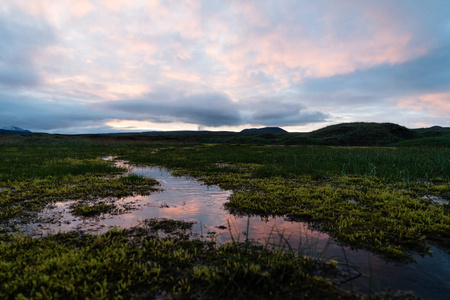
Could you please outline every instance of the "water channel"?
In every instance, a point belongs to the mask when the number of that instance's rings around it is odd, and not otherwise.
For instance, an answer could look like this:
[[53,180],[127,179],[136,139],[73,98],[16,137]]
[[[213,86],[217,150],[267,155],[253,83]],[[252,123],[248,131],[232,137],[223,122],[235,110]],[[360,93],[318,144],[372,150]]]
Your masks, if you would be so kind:
[[193,230],[195,237],[206,239],[210,238],[212,233],[219,244],[226,243],[232,237],[243,241],[247,237],[262,243],[278,243],[281,235],[288,240],[290,246],[305,255],[335,259],[339,261],[344,272],[348,272],[348,282],[342,283],[342,287],[364,293],[371,291],[382,291],[386,289],[410,291],[422,299],[446,299],[450,293],[450,255],[436,248],[432,249],[434,255],[425,257],[415,256],[416,263],[401,265],[387,261],[367,251],[349,249],[338,244],[326,234],[310,229],[306,223],[292,222],[282,217],[270,218],[239,216],[232,215],[222,206],[233,192],[220,189],[216,186],[205,186],[193,178],[172,176],[169,170],[157,167],[139,166],[131,166],[119,161],[116,165],[128,167],[130,173],[153,178],[159,181],[163,190],[147,196],[138,196],[128,197],[118,200],[117,205],[132,208],[122,214],[106,215],[95,218],[83,218],[71,216],[69,206],[75,201],[58,202],[42,212],[35,223],[28,228],[37,228],[39,235],[62,231],[79,230],[92,233],[105,232],[113,227],[128,228],[140,225],[145,218],[165,218],[195,222]]

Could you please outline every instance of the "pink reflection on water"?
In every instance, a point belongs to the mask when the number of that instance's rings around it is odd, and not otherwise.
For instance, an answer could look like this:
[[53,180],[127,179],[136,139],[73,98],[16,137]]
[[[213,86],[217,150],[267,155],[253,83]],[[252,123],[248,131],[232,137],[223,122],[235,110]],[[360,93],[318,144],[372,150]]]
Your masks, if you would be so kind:
[[356,250],[341,246],[332,240],[327,234],[310,229],[307,223],[289,221],[282,217],[270,218],[234,216],[224,209],[223,205],[231,194],[231,191],[224,191],[215,186],[204,186],[192,178],[184,177],[173,177],[168,170],[155,167],[130,167],[124,162],[119,162],[120,166],[128,168],[130,173],[138,174],[156,179],[161,183],[163,191],[146,196],[136,196],[119,199],[115,203],[119,208],[128,209],[123,213],[114,215],[106,214],[93,218],[82,218],[71,215],[69,206],[77,201],[58,202],[42,212],[37,221],[29,226],[30,231],[38,235],[44,235],[53,232],[79,230],[91,233],[106,232],[112,227],[128,228],[141,225],[144,220],[150,218],[166,218],[196,222],[193,229],[194,235],[206,239],[212,237],[221,245],[233,239],[244,242],[247,238],[265,244],[283,245],[301,254],[316,257],[334,258],[341,262],[343,270],[348,270],[348,277],[361,276],[345,284],[345,288],[357,287],[360,291],[381,290],[390,287],[394,289],[414,290],[417,296],[427,299],[431,294],[433,299],[443,299],[443,290],[450,292],[448,280],[450,273],[449,255],[440,250],[433,248],[434,256],[423,258],[416,256],[417,263],[413,265],[396,265],[366,251]]

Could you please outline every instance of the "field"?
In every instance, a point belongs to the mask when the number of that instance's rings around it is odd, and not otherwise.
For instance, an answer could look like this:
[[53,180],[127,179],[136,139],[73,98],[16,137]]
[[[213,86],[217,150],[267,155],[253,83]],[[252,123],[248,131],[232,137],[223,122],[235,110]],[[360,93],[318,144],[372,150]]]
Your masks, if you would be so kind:
[[[308,222],[314,228],[330,234],[338,243],[371,252],[401,264],[412,263],[414,254],[429,255],[430,244],[447,252],[450,247],[450,149],[427,142],[425,147],[415,147],[411,141],[391,140],[408,147],[369,147],[309,145],[277,145],[264,143],[264,139],[274,141],[271,135],[260,136],[256,144],[230,143],[217,143],[218,137],[184,138],[114,136],[0,135],[0,299],[29,298],[188,298],[259,298],[350,299],[365,297],[379,299],[414,296],[396,296],[396,291],[377,291],[364,295],[340,288],[337,284],[341,272],[336,261],[310,258],[298,253],[248,241],[217,245],[213,239],[206,241],[189,239],[190,222],[148,220],[143,226],[129,229],[114,229],[100,235],[75,232],[53,234],[36,238],[21,233],[21,225],[29,222],[46,207],[58,201],[78,200],[71,213],[93,219],[105,213],[122,213],[111,200],[131,195],[147,195],[158,189],[158,183],[154,179],[127,174],[126,169],[117,167],[101,157],[114,156],[137,165],[163,166],[172,170],[174,175],[190,175],[209,185],[218,185],[233,192],[225,208],[237,215],[286,216],[291,220]],[[171,231],[171,236],[160,237],[157,230]],[[326,137],[317,134],[316,138],[325,141]],[[283,136],[283,141],[293,139]]]

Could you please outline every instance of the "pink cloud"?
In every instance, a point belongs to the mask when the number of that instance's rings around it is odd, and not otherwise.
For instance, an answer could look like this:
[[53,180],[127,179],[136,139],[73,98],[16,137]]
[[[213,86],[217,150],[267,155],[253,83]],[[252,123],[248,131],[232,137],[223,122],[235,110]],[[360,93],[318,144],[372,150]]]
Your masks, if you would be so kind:
[[101,0],[101,4],[108,9],[113,11],[114,12],[118,12],[125,8],[127,6],[137,1],[123,0],[116,0],[112,1],[108,0]]
[[19,0],[15,0],[14,3],[15,7],[32,15],[46,20],[58,26],[67,22],[72,22],[79,18],[83,17],[90,13],[94,8],[94,4],[89,0],[79,0],[75,1],[67,0],[60,0],[56,1],[48,0],[35,1]]
[[[400,63],[426,53],[426,48],[410,48],[412,33],[401,28],[398,23],[406,22],[407,17],[388,11],[380,5],[368,4],[334,6],[328,9],[307,4],[302,7],[306,12],[319,15],[312,20],[297,19],[298,6],[261,5],[257,2],[233,1],[228,9],[216,11],[210,16],[201,11],[201,4],[197,1],[184,1],[176,4],[169,1],[102,1],[98,4],[84,0],[75,3],[65,1],[56,5],[46,0],[42,6],[30,5],[27,9],[46,18],[54,19],[62,25],[69,12],[72,18],[80,18],[90,13],[96,13],[95,18],[78,21],[61,36],[64,43],[69,48],[66,65],[75,64],[79,74],[92,77],[92,81],[101,80],[95,78],[101,68],[115,69],[115,81],[133,78],[139,81],[150,72],[155,76],[150,85],[165,78],[183,80],[192,84],[207,85],[230,93],[232,98],[241,98],[247,93],[256,89],[263,93],[281,90],[308,77],[318,78],[348,73],[386,63]],[[353,22],[349,38],[342,37],[336,25],[344,22],[349,10],[365,16]],[[205,55],[209,66],[209,75],[199,70],[192,70],[196,65],[188,62],[194,62],[196,53]],[[99,7],[109,10],[109,14],[102,14]],[[368,22],[370,26],[362,26],[361,21]],[[42,61],[44,65],[49,63],[49,57]],[[273,15],[278,13],[277,21],[272,20]],[[322,30],[320,34],[313,34],[316,29]],[[23,7],[29,2],[19,1]],[[125,16],[134,14],[138,17],[131,18]],[[281,7],[281,11],[271,11]]]
[[424,94],[416,96],[403,99],[398,102],[397,106],[401,108],[407,108],[417,112],[425,111],[435,117],[450,117],[450,92],[443,92],[441,93],[434,93]]
[[173,70],[165,70],[161,72],[161,76],[171,79],[196,83],[198,83],[202,81],[202,79],[200,75],[190,72],[181,71]]
[[[362,95],[371,94],[372,99],[393,99],[392,95],[401,95],[408,86],[389,90],[377,97],[369,86],[373,85],[370,68],[383,66],[374,70],[373,76],[379,76],[380,69],[390,70],[400,66],[392,78],[404,82],[399,78],[410,69],[424,70],[419,63],[414,65],[407,62],[422,56],[430,57],[443,44],[433,30],[449,20],[446,15],[433,24],[437,10],[426,4],[416,4],[414,9],[407,2],[375,1],[224,1],[116,0],[42,1],[12,0],[0,8],[0,16],[12,36],[5,38],[7,47],[0,48],[9,70],[21,66],[9,57],[25,61],[35,77],[34,90],[26,91],[47,98],[69,97],[78,101],[99,102],[106,100],[134,99],[157,90],[175,90],[186,95],[209,92],[223,93],[235,101],[244,104],[273,94],[275,99],[287,99],[314,107],[318,101],[308,100],[302,93],[308,93],[308,85],[322,81],[336,84],[320,96],[330,103],[340,103],[332,97],[342,91],[341,99],[347,98],[346,92]],[[448,116],[449,93],[423,93],[416,97],[402,97],[397,108],[405,107],[410,111],[430,112],[434,115]],[[344,107],[338,105],[323,107],[323,111],[332,111],[334,115],[341,113],[354,120],[369,105],[360,101]],[[347,87],[336,82],[343,77],[351,77],[353,72],[367,76],[364,82],[354,77]],[[26,29],[39,27],[37,41],[30,44]],[[437,78],[435,86],[445,81],[445,69],[429,78]],[[40,43],[48,32],[53,33],[46,44]],[[10,48],[9,41],[27,41]],[[418,7],[430,8],[428,14],[422,14]],[[347,74],[327,81],[323,78]],[[17,18],[18,13],[25,17]],[[18,52],[24,55],[11,55]]]
[[[245,21],[241,20],[242,24],[247,27],[239,28],[242,32],[237,41],[235,40],[227,50],[217,51],[217,46],[211,44],[212,54],[215,59],[224,64],[231,73],[239,73],[240,77],[235,81],[244,81],[248,74],[243,70],[260,70],[279,80],[284,80],[288,82],[299,82],[302,78],[309,77],[317,78],[349,73],[356,70],[367,69],[378,65],[387,63],[391,64],[400,63],[416,58],[427,52],[427,45],[420,47],[411,47],[413,32],[403,29],[402,24],[411,17],[389,12],[389,6],[385,7],[379,4],[361,5],[330,5],[330,9],[323,8],[321,19],[311,22],[299,20],[295,22],[280,20],[273,24],[267,23],[270,19],[272,12],[257,3],[252,3],[237,1],[233,3],[235,10],[242,13],[241,17],[246,17]],[[337,32],[336,27],[346,22],[346,13],[348,9],[361,16],[353,25],[347,37]],[[321,35],[311,35],[310,30],[314,31],[314,26],[323,31]],[[282,18],[289,19],[293,14],[283,10],[287,15]],[[310,9],[307,4],[305,10]],[[371,24],[368,28],[365,23]],[[232,36],[234,32],[228,32]]]

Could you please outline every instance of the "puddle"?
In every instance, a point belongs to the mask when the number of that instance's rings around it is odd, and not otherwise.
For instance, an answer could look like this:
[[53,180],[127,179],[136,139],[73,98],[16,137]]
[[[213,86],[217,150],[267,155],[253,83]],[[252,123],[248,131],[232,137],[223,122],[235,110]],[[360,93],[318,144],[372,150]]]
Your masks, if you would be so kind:
[[[69,207],[74,201],[59,202],[43,211],[39,216],[37,222],[29,225],[23,230],[38,236],[60,231],[80,230],[93,233],[106,231],[115,226],[125,228],[140,225],[145,218],[166,218],[196,222],[193,229],[195,236],[206,239],[212,232],[218,243],[223,244],[233,238],[242,241],[247,237],[263,243],[279,243],[281,235],[288,240],[290,246],[305,255],[338,259],[343,267],[343,272],[347,271],[346,261],[350,265],[348,278],[358,277],[342,285],[347,289],[354,287],[356,291],[367,293],[371,291],[383,291],[388,288],[395,290],[413,291],[416,296],[422,299],[446,299],[450,292],[450,256],[439,249],[433,248],[433,257],[415,257],[417,263],[405,266],[386,261],[366,251],[354,250],[336,244],[327,234],[309,229],[306,223],[292,222],[281,217],[275,218],[245,217],[233,216],[222,207],[232,192],[223,190],[215,186],[206,186],[189,177],[173,177],[168,170],[156,167],[128,166],[124,161],[115,163],[121,167],[128,167],[130,173],[153,178],[161,183],[163,191],[154,193],[148,196],[137,196],[120,199],[115,204],[132,209],[122,214],[114,215],[107,214],[94,218],[84,218],[71,216]],[[111,157],[103,159],[115,159]]]
[[426,200],[430,202],[435,204],[442,205],[446,204],[448,205],[450,201],[447,199],[445,199],[435,195],[426,195],[421,198],[424,200]]

